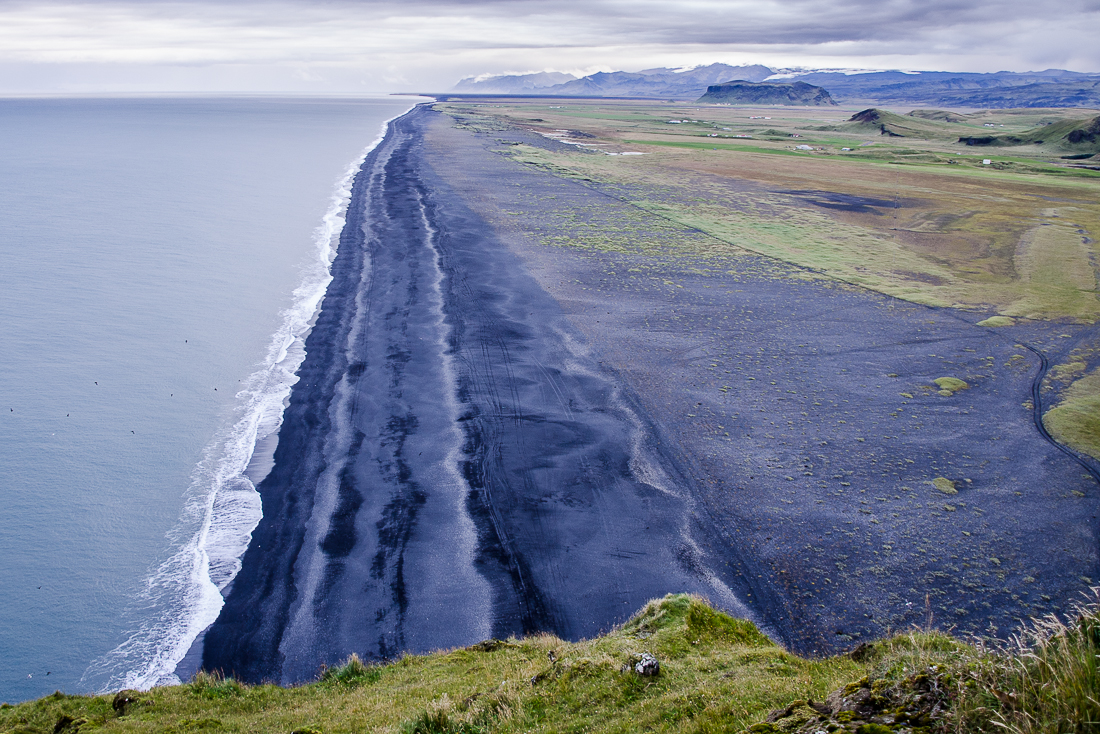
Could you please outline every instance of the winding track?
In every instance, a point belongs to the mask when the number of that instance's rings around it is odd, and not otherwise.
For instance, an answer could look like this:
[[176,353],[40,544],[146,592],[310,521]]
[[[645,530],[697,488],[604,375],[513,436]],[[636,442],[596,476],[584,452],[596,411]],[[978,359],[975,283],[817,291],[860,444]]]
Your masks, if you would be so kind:
[[1049,360],[1042,351],[1028,343],[1021,341],[1020,344],[1038,357],[1040,361],[1040,366],[1031,386],[1033,422],[1038,432],[1046,441],[1080,465],[1096,482],[1100,485],[1100,471],[1070,448],[1058,442],[1049,432],[1044,425],[1041,392],[1042,383],[1046,376],[1049,369]]

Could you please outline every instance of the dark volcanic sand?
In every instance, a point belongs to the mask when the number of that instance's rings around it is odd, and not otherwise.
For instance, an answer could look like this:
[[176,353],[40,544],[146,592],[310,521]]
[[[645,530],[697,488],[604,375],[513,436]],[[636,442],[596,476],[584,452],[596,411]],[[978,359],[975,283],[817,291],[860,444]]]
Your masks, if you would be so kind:
[[[466,644],[483,638],[543,630],[574,639],[608,629],[656,595],[695,591],[735,614],[750,616],[798,652],[826,652],[851,646],[855,639],[928,621],[970,632],[1010,632],[1019,618],[1064,608],[1099,575],[1096,483],[1077,463],[1038,434],[1028,402],[1039,359],[1015,340],[1062,353],[1082,335],[1082,327],[1027,325],[1014,330],[973,326],[982,316],[922,307],[821,279],[773,260],[737,253],[585,185],[517,164],[497,152],[523,132],[477,134],[453,128],[450,119],[422,108],[399,120],[359,174],[331,285],[285,418],[271,474],[260,486],[265,513],[220,617],[205,638],[203,665],[250,680],[302,681],[353,652],[372,658]],[[963,378],[971,388],[943,397],[930,383],[942,375]],[[943,494],[930,483],[939,476],[955,481],[958,494]]]
[[625,619],[650,598],[682,590],[705,593],[737,608],[736,596],[705,570],[719,561],[705,558],[695,546],[691,496],[675,462],[652,438],[656,432],[629,392],[595,361],[565,314],[481,219],[430,169],[421,130],[435,116],[420,110],[397,121],[357,178],[331,286],[307,343],[307,355],[284,418],[272,473],[260,485],[264,514],[219,619],[205,636],[203,665],[248,680],[304,681],[353,652],[372,658],[464,645],[488,638],[550,630],[572,638],[592,636]]

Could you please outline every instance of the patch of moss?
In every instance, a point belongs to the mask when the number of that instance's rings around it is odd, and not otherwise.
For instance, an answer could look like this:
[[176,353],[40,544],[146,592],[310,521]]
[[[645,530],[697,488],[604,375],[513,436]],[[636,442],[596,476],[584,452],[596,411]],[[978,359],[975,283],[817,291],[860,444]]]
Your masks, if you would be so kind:
[[995,327],[1003,327],[1016,325],[1015,319],[1006,316],[996,315],[998,316],[993,316],[976,323],[978,326]]
[[954,394],[955,392],[969,388],[969,384],[960,379],[952,377],[941,377],[932,381],[940,388],[939,395],[949,396]]
[[937,477],[930,483],[939,491],[948,495],[954,495],[958,494],[955,482],[944,477]]

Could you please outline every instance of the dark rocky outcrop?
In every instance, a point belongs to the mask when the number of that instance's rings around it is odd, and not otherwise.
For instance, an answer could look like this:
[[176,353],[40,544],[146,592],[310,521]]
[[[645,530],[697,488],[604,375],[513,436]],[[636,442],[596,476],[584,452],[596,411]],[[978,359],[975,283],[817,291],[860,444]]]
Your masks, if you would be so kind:
[[802,82],[786,83],[759,83],[741,80],[708,86],[706,93],[696,101],[700,103],[760,105],[836,106],[836,103],[824,88]]

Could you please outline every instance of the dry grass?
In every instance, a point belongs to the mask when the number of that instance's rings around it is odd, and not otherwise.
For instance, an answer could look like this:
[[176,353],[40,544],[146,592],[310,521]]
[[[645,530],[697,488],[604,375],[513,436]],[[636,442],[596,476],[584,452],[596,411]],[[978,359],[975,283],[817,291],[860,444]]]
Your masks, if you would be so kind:
[[1090,598],[1075,607],[1068,617],[1049,616],[1033,621],[1008,648],[986,653],[963,674],[968,683],[960,688],[962,695],[956,718],[958,731],[1003,731],[1012,734],[1083,734],[1100,730],[1100,590],[1094,588]]

